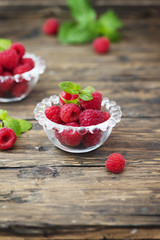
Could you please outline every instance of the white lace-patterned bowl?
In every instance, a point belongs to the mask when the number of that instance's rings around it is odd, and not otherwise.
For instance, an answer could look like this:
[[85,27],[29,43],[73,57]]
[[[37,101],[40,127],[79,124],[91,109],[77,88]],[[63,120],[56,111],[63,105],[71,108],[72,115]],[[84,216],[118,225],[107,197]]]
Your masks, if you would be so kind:
[[[36,107],[34,110],[34,115],[36,120],[38,120],[39,124],[43,126],[43,128],[49,139],[54,145],[63,150],[68,152],[77,153],[82,153],[91,151],[99,147],[104,143],[111,133],[112,129],[116,124],[116,123],[120,122],[122,114],[120,106],[116,105],[116,101],[111,101],[107,98],[104,98],[102,102],[102,111],[106,111],[110,113],[111,117],[106,121],[100,124],[86,127],[75,127],[67,126],[55,123],[51,121],[46,117],[45,112],[46,108],[53,105],[59,105],[59,97],[55,95],[54,95],[49,98],[46,98],[36,105]],[[63,133],[66,133],[68,131],[70,135],[71,138],[75,131],[80,135],[81,135],[81,141],[79,145],[77,146],[70,146],[64,143],[63,138]]]
[[[6,102],[4,103],[19,101],[25,98],[33,89],[37,82],[39,78],[39,75],[44,73],[45,67],[45,62],[41,58],[34,55],[35,54],[26,53],[23,58],[30,58],[33,60],[35,65],[33,69],[29,71],[22,74],[17,74],[13,76],[0,76],[0,102]],[[12,88],[7,91],[3,92],[1,88],[1,84],[4,84],[8,79],[12,79]]]

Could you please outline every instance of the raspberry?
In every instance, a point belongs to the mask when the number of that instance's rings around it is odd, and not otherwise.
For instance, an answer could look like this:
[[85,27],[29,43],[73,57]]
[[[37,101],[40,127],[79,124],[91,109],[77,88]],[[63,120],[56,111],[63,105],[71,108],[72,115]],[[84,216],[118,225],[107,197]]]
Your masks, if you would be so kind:
[[10,48],[10,49],[0,52],[0,65],[8,70],[12,70],[17,66],[19,59],[17,52],[13,49]]
[[0,128],[0,149],[2,150],[11,148],[16,141],[17,137],[15,133],[12,129],[4,127],[2,128]]
[[[5,79],[2,83],[1,81],[0,86],[1,90],[5,92],[11,90],[15,83],[14,79],[12,78],[7,78],[9,79]],[[13,75],[9,72],[5,72],[1,75],[6,76],[11,76]]]
[[[0,88],[0,97],[3,97],[4,93]],[[1,89],[1,85],[0,87]]]
[[60,116],[62,121],[66,122],[64,123],[74,122],[78,121],[80,113],[81,113],[81,110],[79,106],[75,104],[71,103],[72,104],[66,104],[61,107]]
[[60,106],[63,106],[65,103],[61,97],[61,96],[66,100],[73,100],[78,98],[78,95],[74,94],[70,94],[63,91],[62,91],[59,98],[60,102]]
[[[61,136],[66,145],[73,146],[78,146],[81,142],[83,135],[82,136],[79,132],[78,134],[78,131],[73,132],[73,130],[71,129],[67,130],[64,130],[61,134]],[[71,122],[65,125],[68,126],[79,127],[79,124],[75,122]]]
[[100,111],[96,110],[89,109],[85,110],[80,114],[79,118],[80,126],[88,126],[100,124],[100,123],[104,122],[104,118]]
[[61,133],[58,132],[58,130],[55,130],[55,137],[58,139],[60,143],[64,145],[65,143],[65,142],[62,137]]
[[13,72],[15,74],[13,75],[20,74],[21,74],[31,70],[32,69],[30,65],[27,63],[26,64],[20,65],[19,65],[15,68]]
[[46,21],[43,26],[42,29],[43,32],[48,35],[53,35],[57,33],[59,28],[59,22],[54,18],[50,18],[47,20]]
[[22,65],[27,63],[28,64],[30,65],[31,69],[33,69],[35,65],[33,60],[30,58],[22,58],[21,63]]
[[16,43],[12,43],[10,48],[16,50],[16,51],[20,58],[23,58],[21,57],[25,54],[26,50],[23,44],[22,44],[18,42],[14,42]]
[[112,153],[114,154],[111,154],[108,158],[106,162],[106,167],[110,172],[115,173],[119,173],[124,169],[125,163],[125,159],[122,155],[117,153]]
[[110,117],[110,113],[103,111],[101,111],[102,114],[104,118],[104,121],[107,121]]
[[47,107],[46,111],[45,109],[45,114],[48,119],[56,123],[60,124],[61,123],[60,112],[60,107],[58,106],[50,106],[52,107]]
[[0,75],[4,74],[3,73],[3,69],[1,65],[0,66]]
[[29,88],[28,81],[27,82],[24,78],[21,82],[15,84],[11,92],[12,96],[15,97],[21,97],[23,95],[27,94]]
[[79,102],[82,108],[86,109],[90,109],[101,110],[102,94],[97,91],[96,90],[93,94],[92,92],[93,99],[89,101],[85,101],[79,98]]
[[108,39],[104,37],[100,37],[96,39],[95,39],[93,43],[93,48],[97,53],[102,54],[108,52],[110,47],[110,43],[109,39]]
[[85,134],[83,138],[83,145],[86,147],[90,147],[95,145],[99,143],[101,139],[101,131],[96,130],[93,134],[89,132],[90,133]]

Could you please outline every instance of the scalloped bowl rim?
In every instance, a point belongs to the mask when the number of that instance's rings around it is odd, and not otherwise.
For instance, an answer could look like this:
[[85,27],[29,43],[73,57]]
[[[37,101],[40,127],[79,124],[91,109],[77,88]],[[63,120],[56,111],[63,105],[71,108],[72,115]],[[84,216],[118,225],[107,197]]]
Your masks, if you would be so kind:
[[[71,129],[74,133],[74,131],[78,131],[80,133],[85,134],[87,130],[88,131],[92,133],[96,129],[98,129],[102,131],[106,131],[108,127],[114,128],[113,127],[119,122],[120,122],[122,114],[121,107],[117,105],[115,101],[111,101],[107,98],[103,98],[101,106],[105,106],[106,108],[109,112],[111,116],[108,120],[102,123],[95,125],[88,126],[84,127],[84,126],[77,127],[67,126],[53,122],[46,117],[45,112],[46,108],[53,105],[58,105],[59,101],[59,97],[57,95],[53,95],[48,98],[44,98],[41,102],[37,103],[37,104],[34,110],[34,116],[41,126],[45,127],[49,130],[54,129],[58,130],[58,132],[61,132],[65,130],[69,130]],[[85,133],[81,132],[85,129]]]

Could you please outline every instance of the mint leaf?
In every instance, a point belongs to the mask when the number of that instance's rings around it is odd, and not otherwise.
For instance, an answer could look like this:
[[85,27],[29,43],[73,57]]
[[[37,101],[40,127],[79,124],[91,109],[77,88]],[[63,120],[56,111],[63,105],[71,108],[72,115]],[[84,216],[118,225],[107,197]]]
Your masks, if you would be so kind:
[[5,127],[13,129],[13,130],[17,136],[18,137],[21,133],[21,127],[18,121],[17,120],[12,118],[8,116],[6,116],[6,117],[3,121],[3,123]]
[[93,97],[91,93],[92,92],[87,92],[82,90],[79,95],[79,99],[80,98],[85,101],[89,101],[93,99]]
[[91,6],[88,0],[68,0],[68,2],[67,2],[71,12],[72,17],[79,23],[82,24],[84,24],[92,22],[96,20],[96,13],[95,11]]
[[2,51],[7,50],[10,46],[11,45],[11,41],[8,39],[0,39],[0,51]]
[[110,40],[114,42],[119,40],[120,38],[120,34],[116,31],[121,28],[122,28],[123,24],[121,20],[118,17],[113,10],[108,10],[107,12],[100,17],[98,21],[98,25],[99,33],[104,36],[108,37]]
[[7,111],[0,109],[0,120],[4,120],[6,117],[8,113]]
[[91,86],[86,87],[84,90],[83,88],[83,92],[91,92],[89,93],[94,92],[95,92],[95,89]]
[[21,129],[21,133],[23,133],[31,129],[32,127],[32,125],[29,121],[21,119],[15,119],[19,122]]
[[79,98],[71,100],[67,100],[65,99],[61,96],[60,96],[63,101],[67,104],[71,103],[78,104],[79,102]]
[[87,25],[76,24],[72,22],[66,22],[60,25],[59,33],[58,37],[60,42],[64,44],[79,44],[83,43],[90,42],[98,36],[97,28],[96,28],[94,23],[91,23]]
[[71,82],[65,81],[67,82],[63,82],[59,84],[59,87],[64,91],[71,94],[79,94],[79,92],[80,84],[77,85],[72,82]]

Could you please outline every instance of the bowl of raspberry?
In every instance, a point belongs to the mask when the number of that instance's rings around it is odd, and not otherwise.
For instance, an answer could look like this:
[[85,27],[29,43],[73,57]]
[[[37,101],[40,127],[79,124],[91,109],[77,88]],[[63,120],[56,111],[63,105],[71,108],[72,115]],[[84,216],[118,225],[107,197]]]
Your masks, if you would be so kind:
[[71,82],[63,82],[59,84],[62,91],[59,96],[55,95],[49,97],[44,99],[39,103],[35,106],[34,113],[35,118],[38,122],[43,128],[50,141],[57,147],[65,151],[73,153],[80,153],[89,152],[101,146],[107,139],[110,135],[113,127],[121,120],[122,112],[120,106],[117,105],[115,101],[111,101],[107,98],[102,98],[102,94],[94,89],[93,87],[89,86],[82,90],[80,84],[76,84]]
[[4,102],[6,103],[10,102],[19,101],[25,98],[33,89],[37,82],[39,78],[39,75],[43,73],[45,69],[45,64],[43,60],[39,57],[35,56],[34,54],[28,53],[26,51],[25,47],[21,43],[15,42],[10,44],[10,45],[6,50],[0,51],[0,102]]

